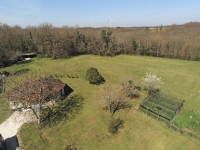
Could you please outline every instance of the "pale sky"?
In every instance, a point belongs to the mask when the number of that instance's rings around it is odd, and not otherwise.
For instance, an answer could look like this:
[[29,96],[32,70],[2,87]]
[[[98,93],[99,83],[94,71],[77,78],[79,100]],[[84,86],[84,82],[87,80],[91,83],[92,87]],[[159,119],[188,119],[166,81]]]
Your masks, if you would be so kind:
[[200,0],[0,0],[0,23],[4,23],[11,26],[16,25],[23,27],[30,25],[37,26],[42,23],[50,23],[56,26],[60,27],[64,25],[71,26],[90,27],[92,22],[92,27],[105,27],[109,26],[109,15],[112,20],[111,25],[113,27],[124,27],[147,26],[158,26],[162,25],[183,24],[189,22],[200,22]]

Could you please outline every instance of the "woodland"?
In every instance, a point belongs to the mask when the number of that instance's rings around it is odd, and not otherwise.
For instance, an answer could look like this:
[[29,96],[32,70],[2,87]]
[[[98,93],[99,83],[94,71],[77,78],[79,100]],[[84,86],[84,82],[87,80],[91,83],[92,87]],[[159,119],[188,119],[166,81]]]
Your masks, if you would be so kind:
[[0,24],[0,67],[5,67],[17,62],[20,58],[21,54],[26,53],[36,53],[38,57],[44,57],[56,59],[57,58],[68,58],[79,55],[88,54],[107,56],[114,56],[122,54],[151,56],[190,60],[200,61],[200,23],[196,22],[191,22],[181,25],[177,25],[149,27],[135,27],[125,28],[121,27],[113,28],[89,28],[71,27],[65,26],[58,28],[48,23],[43,23],[37,26],[27,26],[26,28],[22,28],[18,25],[12,26],[5,24]]

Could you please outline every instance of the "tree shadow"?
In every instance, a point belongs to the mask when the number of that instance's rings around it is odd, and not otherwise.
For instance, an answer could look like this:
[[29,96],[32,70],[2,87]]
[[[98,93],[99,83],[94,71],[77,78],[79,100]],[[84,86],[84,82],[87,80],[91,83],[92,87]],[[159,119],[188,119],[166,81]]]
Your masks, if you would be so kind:
[[116,101],[118,102],[112,102],[111,107],[111,115],[113,116],[116,112],[117,111],[121,110],[122,109],[127,109],[127,108],[131,109],[132,108],[132,104],[127,101],[122,102],[124,101],[120,102]]
[[20,69],[22,70],[18,70],[12,74],[18,76],[26,73],[30,71],[30,69]]
[[135,88],[139,91],[141,91],[141,87],[139,86],[135,86]]
[[24,60],[22,61],[18,61],[17,64],[26,64],[32,62],[32,60]]
[[16,134],[15,136],[5,139],[6,145],[6,150],[16,150],[19,146]]
[[73,95],[64,100],[59,102],[55,105],[51,107],[47,107],[43,109],[41,116],[40,114],[41,120],[40,127],[42,128],[48,126],[50,127],[55,125],[59,122],[63,120],[70,120],[74,118],[79,112],[82,107],[84,98],[79,94],[74,94],[76,95]]

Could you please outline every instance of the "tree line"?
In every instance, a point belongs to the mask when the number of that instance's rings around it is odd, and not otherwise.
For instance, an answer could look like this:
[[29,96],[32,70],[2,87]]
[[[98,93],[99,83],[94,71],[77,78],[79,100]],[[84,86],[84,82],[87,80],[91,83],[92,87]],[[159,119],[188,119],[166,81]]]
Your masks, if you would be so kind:
[[123,28],[120,27],[116,28],[82,28],[62,27],[58,28],[48,23],[43,23],[38,26],[27,26],[26,28],[22,28],[19,26],[11,26],[4,24],[0,24],[0,67],[7,66],[16,61],[17,57],[18,56],[23,53],[34,52],[40,57],[59,58],[66,58],[78,55],[87,54],[91,54],[105,56],[113,56],[121,54],[140,55],[173,58],[200,61],[200,23],[193,22],[182,25],[177,25],[154,27]]

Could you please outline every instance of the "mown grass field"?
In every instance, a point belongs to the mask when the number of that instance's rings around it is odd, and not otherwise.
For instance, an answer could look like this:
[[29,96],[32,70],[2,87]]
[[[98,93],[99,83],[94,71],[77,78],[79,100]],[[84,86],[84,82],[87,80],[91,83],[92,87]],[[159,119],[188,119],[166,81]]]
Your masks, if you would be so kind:
[[[29,76],[41,75],[46,74],[54,76],[65,76],[60,79],[74,89],[74,93],[79,93],[85,98],[83,108],[75,118],[71,120],[62,122],[51,128],[40,129],[34,124],[25,124],[22,128],[18,135],[19,139],[22,144],[22,148],[27,149],[50,149],[54,150],[63,148],[67,144],[71,142],[79,149],[87,150],[102,149],[114,149],[118,150],[127,149],[142,150],[140,149],[159,150],[200,149],[200,142],[190,137],[182,135],[180,133],[170,130],[165,123],[159,122],[143,113],[137,110],[138,104],[148,95],[143,89],[140,93],[140,98],[132,100],[133,108],[129,110],[121,110],[115,114],[115,117],[120,117],[125,121],[124,128],[120,129],[120,133],[117,135],[112,135],[107,132],[108,123],[110,118],[110,115],[108,111],[102,109],[98,104],[99,96],[102,85],[98,86],[89,84],[84,78],[86,70],[90,67],[96,67],[105,79],[107,83],[118,84],[123,77],[131,77],[137,79],[141,87],[142,77],[147,73],[155,74],[163,79],[163,83],[161,85],[161,91],[166,94],[185,100],[184,106],[180,113],[175,119],[174,124],[179,127],[186,128],[200,135],[200,125],[198,126],[200,122],[200,80],[199,76],[200,72],[200,64],[199,62],[179,60],[149,57],[120,55],[116,57],[104,57],[87,55],[76,57],[69,59],[62,59],[55,60],[43,58],[42,59],[36,58],[30,63],[15,65],[5,69],[9,72],[14,72],[21,69],[30,69]],[[72,75],[80,77],[78,78],[68,78],[67,75]],[[194,118],[189,118],[191,114]]]
[[0,94],[0,124],[7,118],[12,114],[12,112],[9,108],[9,103],[7,103],[3,95],[4,94]]

